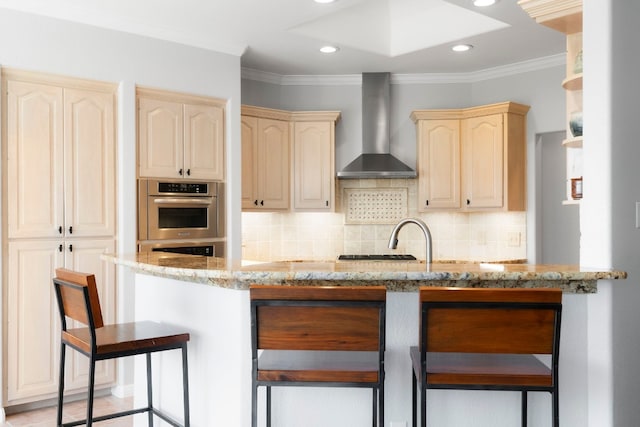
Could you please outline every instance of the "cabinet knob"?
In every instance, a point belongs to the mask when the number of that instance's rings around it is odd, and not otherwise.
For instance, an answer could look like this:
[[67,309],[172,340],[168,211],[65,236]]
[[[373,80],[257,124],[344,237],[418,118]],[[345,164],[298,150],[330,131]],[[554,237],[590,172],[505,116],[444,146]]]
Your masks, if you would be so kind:
[[63,227],[61,226],[58,227],[59,234],[62,234],[63,230]]
[[328,207],[329,205],[329,201],[327,201],[329,200],[325,201],[325,206]]
[[264,200],[261,200],[260,203],[261,206],[264,206]]
[[258,200],[256,200],[258,199],[254,200],[254,205],[257,206],[258,204]]
[[183,170],[181,167],[178,172],[180,176],[183,176]]
[[73,246],[71,243],[69,246],[69,251],[72,252],[73,252]]
[[425,202],[426,207],[427,206],[429,205],[429,201],[427,199]]
[[190,177],[190,169],[191,168],[187,169],[186,173],[188,177],[189,175]]
[[69,234],[72,234],[73,232],[73,228],[71,225],[69,228]]
[[59,248],[59,252],[62,252],[63,250],[63,246],[64,245],[60,244],[58,250]]
[[471,205],[469,204],[471,203],[469,199],[467,199],[466,202],[467,205]]

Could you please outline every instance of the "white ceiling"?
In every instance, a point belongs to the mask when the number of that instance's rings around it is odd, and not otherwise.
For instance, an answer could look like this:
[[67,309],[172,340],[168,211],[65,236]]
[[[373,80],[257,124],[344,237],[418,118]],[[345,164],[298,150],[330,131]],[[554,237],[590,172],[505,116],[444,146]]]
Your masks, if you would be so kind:
[[[499,0],[497,4],[484,8],[475,8],[469,0],[339,0],[331,4],[318,4],[310,0],[14,0],[0,0],[0,7],[18,10],[156,38],[241,56],[242,67],[282,75],[338,75],[380,71],[396,73],[469,73],[560,54],[566,50],[563,35],[533,22],[514,0]],[[464,54],[451,52],[450,47],[456,43],[472,44],[475,48]],[[318,50],[323,44],[335,44],[341,49],[334,55],[321,54]]]

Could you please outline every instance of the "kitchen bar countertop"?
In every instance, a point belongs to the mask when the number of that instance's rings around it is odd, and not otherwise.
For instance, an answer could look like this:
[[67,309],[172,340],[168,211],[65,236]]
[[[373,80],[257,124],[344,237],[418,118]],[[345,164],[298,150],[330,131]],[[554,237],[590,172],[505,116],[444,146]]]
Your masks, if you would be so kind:
[[500,263],[436,261],[429,265],[419,261],[309,261],[301,260],[266,262],[244,260],[240,261],[221,258],[153,252],[125,255],[104,254],[102,259],[128,267],[139,273],[231,289],[246,290],[250,284],[276,284],[302,286],[314,286],[331,285],[337,282],[347,285],[361,286],[382,285],[392,292],[415,292],[421,286],[502,287],[557,287],[568,293],[596,293],[598,280],[627,278],[626,272],[606,269],[596,269],[573,265],[537,265],[511,261]]

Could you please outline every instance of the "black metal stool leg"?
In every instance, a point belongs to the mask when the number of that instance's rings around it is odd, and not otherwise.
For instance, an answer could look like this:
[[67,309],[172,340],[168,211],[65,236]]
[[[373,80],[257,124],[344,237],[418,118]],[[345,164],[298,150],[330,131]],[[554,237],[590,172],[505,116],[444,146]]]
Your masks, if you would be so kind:
[[95,371],[95,366],[96,362],[93,357],[90,357],[89,370],[88,392],[87,409],[87,413],[86,426],[91,427],[93,423],[93,413],[94,393]]
[[373,427],[377,427],[378,423],[378,402],[377,398],[378,398],[376,391],[378,390],[375,388],[372,389],[373,406],[372,421],[372,425]]
[[60,353],[60,363],[59,378],[58,397],[57,420],[57,426],[59,427],[62,425],[63,403],[64,382],[65,372],[65,355],[66,345],[61,342]]
[[412,368],[412,427],[417,427],[417,380],[416,375],[414,370]]
[[266,412],[267,416],[266,425],[267,427],[271,427],[271,386],[266,386]]
[[521,423],[522,427],[527,427],[527,406],[528,402],[527,395],[527,391],[522,391],[522,418],[522,422]]
[[185,342],[182,347],[183,378],[183,394],[184,416],[184,427],[190,427],[189,404],[189,397],[188,374],[188,367],[187,346]]
[[151,353],[146,353],[147,375],[147,390],[148,412],[148,423],[149,427],[153,427],[153,407],[152,384],[152,376],[151,357]]

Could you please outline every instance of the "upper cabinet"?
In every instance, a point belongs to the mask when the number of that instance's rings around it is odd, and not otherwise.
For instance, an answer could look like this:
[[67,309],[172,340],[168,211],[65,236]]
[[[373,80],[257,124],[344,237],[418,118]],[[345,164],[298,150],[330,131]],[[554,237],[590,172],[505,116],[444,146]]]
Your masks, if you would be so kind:
[[65,87],[50,83],[40,82],[35,78],[30,82],[28,72],[16,76],[6,72],[7,110],[7,179],[10,184],[7,189],[8,238],[60,237],[111,236],[115,234],[115,153],[115,93],[112,85],[96,83],[85,86]]
[[582,147],[583,143],[582,124],[583,95],[582,38],[582,0],[520,0],[519,4],[536,22],[566,34],[567,47],[566,76],[561,86],[566,90],[566,111],[567,137],[563,142],[567,154],[566,173],[566,192],[567,196],[564,204],[576,204],[582,197],[582,177],[583,173],[582,160]]
[[334,210],[335,174],[335,122],[339,119],[340,112],[293,112],[247,106],[242,106],[242,210],[264,211],[292,209],[296,211],[330,211]]
[[150,178],[169,178],[217,180],[224,180],[224,101],[211,98],[193,96],[149,89],[137,88],[138,104],[139,176]]
[[456,110],[424,110],[414,111],[411,116],[417,126],[418,172],[418,209],[422,212],[439,209],[467,211],[521,211],[526,209],[526,114],[530,107],[510,102]]
[[289,208],[290,143],[289,136],[289,125],[287,121],[269,118],[248,116],[242,115],[242,210],[285,210]]

